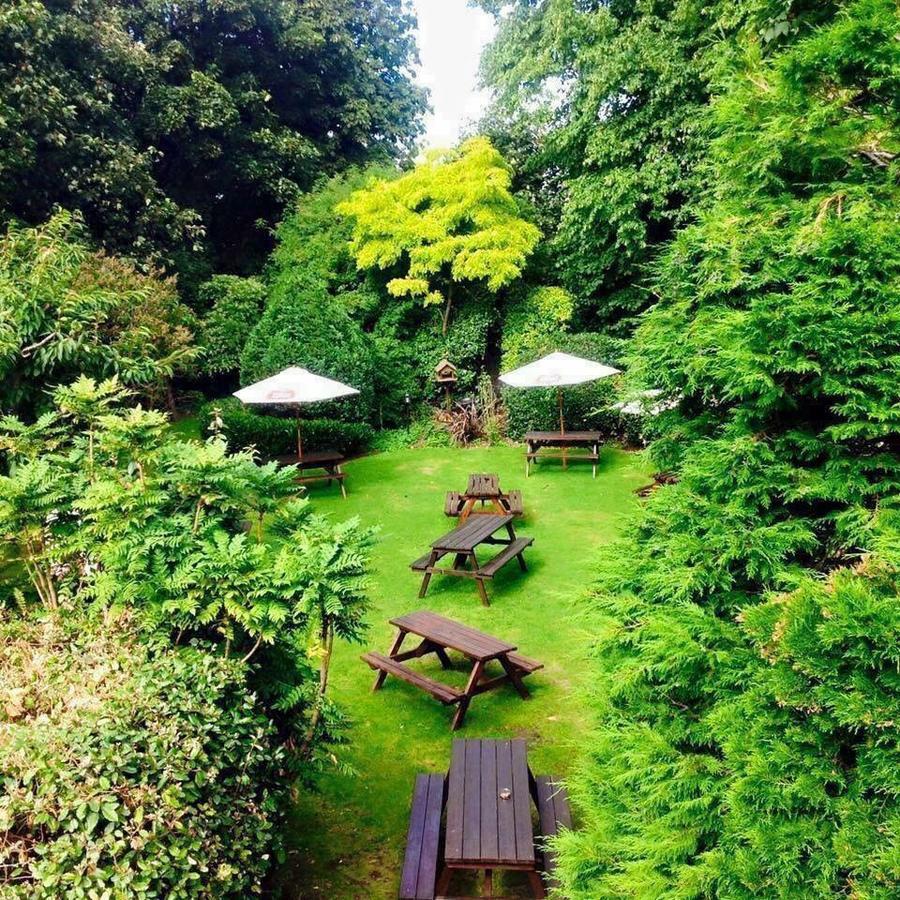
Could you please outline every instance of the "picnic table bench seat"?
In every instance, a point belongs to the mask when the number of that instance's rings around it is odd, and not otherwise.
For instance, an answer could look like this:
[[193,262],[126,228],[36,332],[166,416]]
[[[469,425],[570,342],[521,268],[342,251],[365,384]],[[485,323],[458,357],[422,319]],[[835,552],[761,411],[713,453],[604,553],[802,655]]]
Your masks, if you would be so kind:
[[463,696],[464,692],[456,688],[433,679],[413,670],[388,656],[371,650],[360,657],[373,669],[383,671],[419,688],[432,695],[442,703],[448,705],[458,702]]
[[510,514],[516,516],[520,516],[524,514],[524,507],[522,493],[520,490],[510,490],[506,496],[506,498]]
[[523,552],[526,548],[533,544],[533,538],[518,538],[505,545],[503,549],[489,561],[478,568],[478,574],[485,578],[493,578],[497,571],[514,557],[518,557],[520,568],[526,572],[526,567]]
[[448,491],[445,500],[444,514],[449,517],[458,517],[466,499],[459,492],[453,491]]
[[445,777],[440,774],[418,774],[415,782],[399,896],[400,900],[433,900],[436,892],[436,883],[440,859],[440,826],[445,794]]
[[565,788],[555,776],[535,775],[536,802],[540,823],[540,850],[543,860],[543,871],[549,886],[555,888],[559,886],[555,874],[557,860],[555,852],[543,846],[547,839],[555,838],[561,828],[572,829],[572,819],[568,796]]
[[515,652],[509,652],[505,658],[524,674],[531,674],[544,667],[542,663],[524,656]]

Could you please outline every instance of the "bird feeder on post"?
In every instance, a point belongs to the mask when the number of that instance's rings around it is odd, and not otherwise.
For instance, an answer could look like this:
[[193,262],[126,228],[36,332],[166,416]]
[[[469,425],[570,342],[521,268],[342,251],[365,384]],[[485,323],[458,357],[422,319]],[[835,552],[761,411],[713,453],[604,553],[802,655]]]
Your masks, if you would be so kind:
[[451,404],[451,387],[457,383],[457,368],[448,359],[444,358],[435,366],[435,376],[437,383],[444,386],[446,397],[446,406],[449,411]]

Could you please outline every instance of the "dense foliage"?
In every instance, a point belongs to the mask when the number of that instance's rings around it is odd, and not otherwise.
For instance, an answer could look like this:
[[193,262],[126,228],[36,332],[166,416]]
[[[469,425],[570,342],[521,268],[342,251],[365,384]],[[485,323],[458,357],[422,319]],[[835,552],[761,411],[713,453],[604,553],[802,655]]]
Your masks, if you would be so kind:
[[0,410],[7,411],[41,405],[45,387],[84,373],[99,376],[117,374],[122,381],[157,399],[174,373],[184,369],[194,355],[191,345],[193,317],[179,301],[173,280],[139,272],[131,265],[108,255],[94,252],[86,245],[78,221],[66,213],[57,213],[45,225],[35,228],[13,227],[0,240]]
[[200,285],[197,294],[197,305],[208,311],[203,319],[199,339],[202,350],[202,370],[211,375],[238,373],[241,355],[248,336],[259,320],[266,301],[266,290],[264,284],[256,278],[241,278],[237,276],[218,275]]
[[18,217],[33,225],[45,221],[57,203],[82,213],[93,235],[110,251],[174,264],[191,285],[213,271],[253,272],[268,244],[267,227],[274,225],[285,205],[322,173],[375,157],[402,157],[409,153],[419,132],[425,96],[410,74],[416,58],[412,19],[401,0],[227,0],[188,0],[174,4],[165,0],[62,0],[13,0],[0,8],[0,218]]
[[736,52],[733,37],[743,31],[759,35],[767,53],[829,14],[837,4],[818,0],[716,0],[702,3],[695,0],[615,0],[593,3],[479,0],[478,4],[498,17],[498,34],[482,60],[484,79],[499,92],[496,105],[484,125],[522,170],[521,187],[544,216],[552,247],[546,261],[549,281],[560,280],[577,298],[580,317],[587,328],[605,327],[630,318],[649,303],[643,269],[655,250],[671,238],[674,230],[690,220],[706,181],[702,168],[709,142],[704,113],[710,94],[710,82]]
[[709,199],[664,255],[655,274],[659,301],[637,329],[631,368],[635,378],[680,400],[654,453],[661,466],[674,467],[680,482],[657,491],[623,545],[606,555],[591,606],[597,645],[599,727],[572,787],[582,812],[583,831],[566,837],[562,854],[565,886],[570,897],[894,897],[900,888],[897,860],[900,684],[900,564],[897,505],[900,482],[900,190],[897,179],[900,49],[894,0],[851,0],[827,23],[765,62],[751,41],[744,60],[715,102]]
[[[243,676],[240,692],[233,696],[226,680],[218,689],[234,699],[222,708],[238,728],[254,728],[251,711],[259,707],[272,748],[284,748],[278,767],[281,777],[306,777],[335,759],[325,746],[339,739],[343,719],[326,695],[333,640],[359,640],[365,628],[367,551],[372,536],[354,520],[335,525],[312,514],[297,493],[294,469],[257,465],[249,452],[230,454],[219,437],[202,444],[175,439],[161,413],[122,406],[124,392],[114,379],[98,384],[85,377],[54,392],[54,408],[30,424],[9,416],[0,422],[0,442],[10,474],[0,476],[0,546],[27,574],[32,592],[52,617],[89,608],[113,617],[120,611],[133,615],[143,643],[168,648],[198,647],[198,658],[179,655],[175,671],[146,672],[139,677],[189,680],[188,667],[196,663],[198,687],[204,684],[203,666],[209,666],[210,678]],[[237,871],[223,870],[222,879],[255,887],[268,864],[258,857],[250,867],[241,866],[240,855],[260,850],[242,836],[249,823],[229,819],[259,813],[234,793],[234,806],[196,811],[216,819],[206,824],[215,833],[234,828]],[[0,571],[0,588],[14,592],[26,611],[33,598],[21,592],[14,569]],[[180,887],[182,897],[217,893],[206,880]],[[72,859],[89,852],[94,825],[78,836],[89,844],[71,847]],[[186,730],[217,727],[199,712],[185,723]],[[15,812],[16,818],[39,814],[24,797]],[[59,776],[77,786],[78,774],[62,767]],[[166,866],[163,861],[142,860],[137,852],[136,867]],[[158,846],[138,841],[135,851],[159,852]],[[196,851],[178,841],[176,859]],[[84,741],[93,741],[98,728],[87,723]],[[240,743],[228,749],[229,755],[250,752]],[[192,809],[184,811],[185,828],[190,830]],[[164,817],[165,809],[152,808],[146,814]],[[170,797],[165,789],[158,797],[164,808]],[[261,821],[260,841],[267,839],[267,826]],[[204,739],[192,732],[186,746]],[[188,695],[171,698],[191,706]],[[23,742],[41,739],[29,731]],[[139,754],[143,739],[135,732]]]
[[[297,438],[297,423],[294,413],[279,413],[246,406],[234,397],[203,404],[197,412],[203,425],[219,428],[229,447],[235,450],[253,447],[265,458],[296,454]],[[336,450],[347,455],[356,453],[369,447],[373,440],[373,428],[364,422],[309,418],[304,415],[302,421],[303,447],[309,451]]]
[[227,659],[203,646],[170,648],[138,639],[129,621],[108,616],[91,620],[68,608],[64,617],[37,621],[0,616],[0,773],[5,788],[0,796],[0,891],[4,897],[86,898],[102,896],[133,897],[245,897],[256,892],[279,847],[286,785],[281,774],[285,754],[272,723],[245,685],[247,667],[235,658]]
[[322,406],[330,417],[367,420],[371,416],[374,404],[372,349],[367,338],[341,305],[331,298],[321,281],[313,280],[306,285],[296,285],[296,292],[284,293],[271,299],[262,317],[249,335],[241,357],[241,382],[248,384],[273,375],[289,366],[301,366],[321,375],[335,379],[358,389],[361,394]]

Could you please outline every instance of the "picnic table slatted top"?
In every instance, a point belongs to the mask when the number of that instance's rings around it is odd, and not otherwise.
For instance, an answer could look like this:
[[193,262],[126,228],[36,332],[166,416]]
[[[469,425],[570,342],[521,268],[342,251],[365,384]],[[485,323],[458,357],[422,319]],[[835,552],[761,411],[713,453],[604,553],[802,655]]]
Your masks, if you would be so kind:
[[535,854],[530,802],[529,773],[524,740],[497,741],[493,740],[455,740],[453,744],[448,786],[445,855],[446,862],[484,868],[494,866],[534,868]]
[[500,515],[484,514],[471,517],[463,524],[432,542],[432,547],[437,550],[452,552],[470,552],[478,545],[500,528],[510,523],[514,517],[510,515]]
[[568,431],[564,433],[551,431],[528,431],[525,436],[525,441],[544,442],[564,442],[568,441],[582,443],[580,442],[588,443],[599,442],[602,434],[598,431]]
[[443,647],[455,650],[474,660],[486,661],[516,650],[516,646],[434,613],[426,611],[418,611],[389,620],[391,624],[404,631],[409,632],[434,641]]
[[345,457],[340,452],[333,450],[305,452],[299,459],[296,454],[287,454],[276,456],[275,460],[283,465],[297,465],[303,468],[307,468],[318,467],[324,464],[340,463],[344,461]]

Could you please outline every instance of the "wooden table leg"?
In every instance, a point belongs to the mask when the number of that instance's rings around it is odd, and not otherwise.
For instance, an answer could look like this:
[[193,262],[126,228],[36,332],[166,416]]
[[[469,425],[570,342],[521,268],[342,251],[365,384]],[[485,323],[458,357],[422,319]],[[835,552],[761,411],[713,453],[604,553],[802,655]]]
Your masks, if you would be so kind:
[[[393,657],[398,653],[407,633],[401,629],[398,629],[398,632],[394,640],[388,653],[388,657]],[[382,687],[388,673],[379,669],[372,690],[377,691]]]
[[[344,483],[344,477],[339,477],[338,481],[343,498],[346,499],[347,495]],[[336,466],[336,471],[339,475],[343,476],[342,467],[339,465]]]
[[473,498],[467,498],[464,503],[459,515],[459,523],[460,525],[464,523],[472,512],[476,502]]
[[452,875],[452,871],[449,867],[444,866],[437,880],[436,884],[435,895],[439,898],[446,895],[449,888]]
[[[476,584],[482,604],[485,606],[490,606],[489,600],[484,583],[484,579],[478,576],[475,577]],[[473,570],[477,573],[479,566],[474,550],[470,554]]]
[[518,669],[509,661],[506,655],[498,657],[498,660],[506,672],[510,681],[523,699],[530,699],[530,694],[523,681]]
[[480,680],[483,673],[484,665],[483,661],[477,660],[474,664],[462,698],[459,702],[451,724],[451,730],[455,731],[461,726],[464,719],[475,688]]
[[435,653],[444,669],[452,669],[452,663],[444,647],[435,646]]
[[422,584],[419,593],[419,598],[424,598],[426,594],[428,586],[432,576],[432,573],[427,569],[432,567],[436,563],[438,555],[436,550],[432,550],[425,573],[424,574]]
[[493,898],[493,871],[489,869],[484,870],[483,892],[483,896],[487,898]]
[[546,890],[540,873],[536,871],[528,871],[528,876],[529,882],[533,892],[534,897],[539,898],[546,898]]

